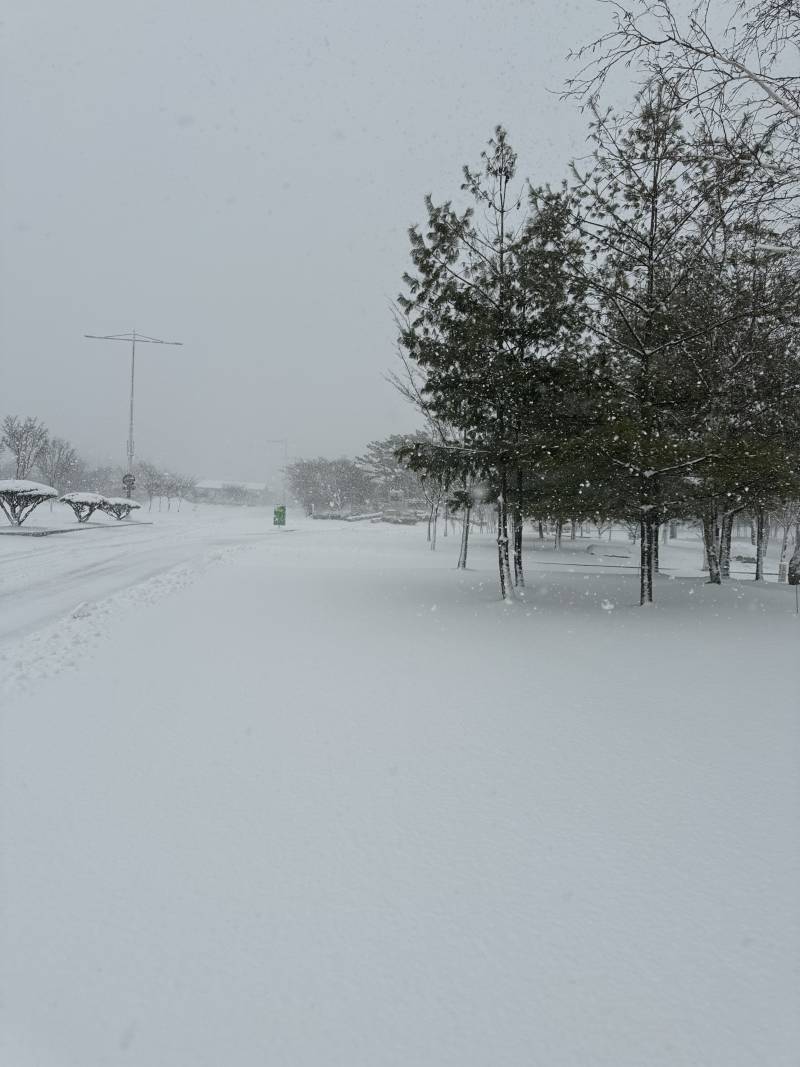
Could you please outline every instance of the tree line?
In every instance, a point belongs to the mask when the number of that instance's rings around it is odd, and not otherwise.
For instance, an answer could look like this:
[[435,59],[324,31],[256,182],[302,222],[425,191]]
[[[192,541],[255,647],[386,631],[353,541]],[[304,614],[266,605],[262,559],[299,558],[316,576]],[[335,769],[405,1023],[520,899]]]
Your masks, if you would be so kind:
[[353,459],[342,457],[331,459],[323,457],[297,460],[287,465],[286,472],[288,486],[293,496],[308,513],[344,515],[369,507],[379,508],[393,502],[421,502],[424,498],[423,479],[406,464],[401,457],[406,449],[428,438],[423,432],[403,435],[392,435],[385,439],[369,442],[363,455]]
[[426,197],[426,222],[409,230],[411,263],[395,308],[402,370],[395,382],[428,421],[428,440],[401,446],[399,454],[421,476],[438,481],[469,512],[476,486],[488,487],[497,507],[497,551],[500,594],[508,599],[523,582],[522,530],[525,519],[620,521],[638,525],[642,605],[652,601],[661,525],[675,519],[695,519],[702,523],[710,582],[719,583],[729,574],[731,534],[737,515],[751,514],[756,525],[757,577],[762,577],[768,513],[794,507],[800,496],[800,286],[797,271],[797,225],[790,205],[799,187],[794,115],[776,122],[776,109],[742,108],[742,96],[698,95],[702,73],[649,42],[642,45],[644,84],[629,109],[616,112],[600,106],[601,75],[622,56],[624,20],[610,41],[599,42],[600,68],[568,88],[580,92],[589,116],[590,159],[573,165],[557,189],[518,180],[518,158],[503,127],[497,127],[477,167],[465,167],[457,196],[440,204]]
[[[70,442],[52,434],[41,420],[32,416],[6,415],[0,425],[0,470],[3,476],[19,480],[29,480],[34,476],[40,477],[44,483],[57,489],[59,493],[90,489],[103,495],[114,496],[121,492],[124,468],[113,465],[93,466],[86,462]],[[192,496],[196,481],[194,477],[167,471],[150,462],[142,461],[135,465],[134,471],[138,493],[148,499],[151,507],[154,499],[166,499],[168,508],[173,499],[178,500]]]

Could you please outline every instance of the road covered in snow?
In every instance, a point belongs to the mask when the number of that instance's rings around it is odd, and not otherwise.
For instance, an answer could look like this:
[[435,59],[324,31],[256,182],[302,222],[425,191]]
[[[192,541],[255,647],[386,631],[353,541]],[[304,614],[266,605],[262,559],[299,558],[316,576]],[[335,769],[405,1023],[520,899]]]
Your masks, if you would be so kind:
[[800,840],[798,809],[800,626],[789,587],[735,580],[720,588],[704,586],[697,543],[665,548],[654,609],[638,609],[636,572],[622,536],[609,548],[527,546],[528,588],[517,604],[498,603],[492,539],[476,535],[468,572],[456,572],[457,537],[439,537],[437,552],[427,551],[423,529],[291,520],[289,531],[275,531],[266,510],[210,508],[153,517],[155,526],[0,541],[4,628],[0,645],[2,886],[0,1062],[22,1067],[126,1065],[393,1067],[673,1067],[677,1064],[794,1065],[799,1046]]
[[[274,532],[267,509],[203,507],[186,504],[180,509],[137,513],[137,521],[120,523],[108,516],[97,515],[89,526],[79,526],[65,505],[55,504],[52,511],[44,504],[23,527],[24,535],[17,535],[4,526],[0,538],[0,652],[12,642],[66,616],[84,603],[99,601],[165,573],[178,566],[200,568],[210,560]],[[26,536],[48,528],[69,531],[48,536]]]

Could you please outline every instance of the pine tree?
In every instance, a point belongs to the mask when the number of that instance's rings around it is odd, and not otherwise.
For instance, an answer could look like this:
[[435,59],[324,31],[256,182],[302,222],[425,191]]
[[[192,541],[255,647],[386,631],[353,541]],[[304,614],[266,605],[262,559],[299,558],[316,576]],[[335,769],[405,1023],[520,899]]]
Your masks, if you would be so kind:
[[[516,156],[500,126],[482,156],[481,169],[465,168],[462,189],[472,202],[461,215],[448,203],[437,205],[427,198],[428,226],[424,235],[417,227],[409,231],[415,273],[405,275],[406,291],[398,300],[403,316],[399,341],[407,357],[424,369],[424,400],[441,425],[448,428],[439,447],[454,455],[445,462],[456,478],[479,474],[487,480],[497,505],[497,550],[501,597],[512,598],[514,586],[524,584],[521,545],[526,483],[525,468],[554,438],[556,368],[566,349],[577,347],[582,328],[580,316],[584,283],[575,270],[564,267],[567,260],[581,253],[571,223],[567,193],[515,188]],[[514,525],[514,579],[511,575],[509,517]]]
[[[683,105],[678,87],[654,81],[643,91],[632,114],[619,119],[597,113],[594,126],[595,156],[592,174],[578,176],[583,208],[581,224],[593,256],[586,276],[599,312],[593,322],[596,341],[596,378],[600,386],[587,449],[604,479],[613,480],[626,517],[638,521],[640,529],[640,603],[651,603],[659,523],[685,501],[691,480],[714,459],[715,441],[708,431],[720,377],[712,370],[710,388],[702,369],[729,352],[724,346],[727,328],[753,317],[753,308],[727,298],[707,300],[710,294],[726,287],[727,241],[748,211],[748,174],[746,164],[710,153],[705,131],[684,132],[681,125]],[[702,314],[686,314],[700,300],[706,305]]]

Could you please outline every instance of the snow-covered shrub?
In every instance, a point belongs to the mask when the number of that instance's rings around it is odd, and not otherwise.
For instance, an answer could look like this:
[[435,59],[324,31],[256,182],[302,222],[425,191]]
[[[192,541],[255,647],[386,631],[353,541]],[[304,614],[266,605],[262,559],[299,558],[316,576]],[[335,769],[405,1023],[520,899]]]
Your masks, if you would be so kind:
[[106,513],[112,515],[118,521],[128,517],[132,510],[138,509],[142,506],[136,501],[128,498],[113,497],[115,498],[106,498],[99,508]]
[[59,495],[53,487],[39,483],[22,479],[8,479],[0,481],[0,507],[10,523],[16,526],[21,526],[37,506],[48,499],[53,499]]
[[73,511],[79,523],[86,523],[95,511],[106,503],[106,498],[96,492],[73,492],[66,494],[60,498],[61,502],[67,504]]

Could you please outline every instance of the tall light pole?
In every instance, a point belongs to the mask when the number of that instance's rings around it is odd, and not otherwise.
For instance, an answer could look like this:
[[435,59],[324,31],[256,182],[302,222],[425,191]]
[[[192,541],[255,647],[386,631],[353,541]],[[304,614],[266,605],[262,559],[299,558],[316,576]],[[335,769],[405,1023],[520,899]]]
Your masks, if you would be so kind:
[[140,334],[134,330],[129,333],[114,335],[83,335],[87,338],[111,341],[119,341],[130,342],[131,346],[130,400],[129,413],[129,430],[127,448],[127,473],[123,480],[127,496],[130,497],[134,483],[133,469],[135,452],[134,439],[134,397],[135,375],[135,355],[137,342],[176,346],[182,346],[182,342],[165,341]]

